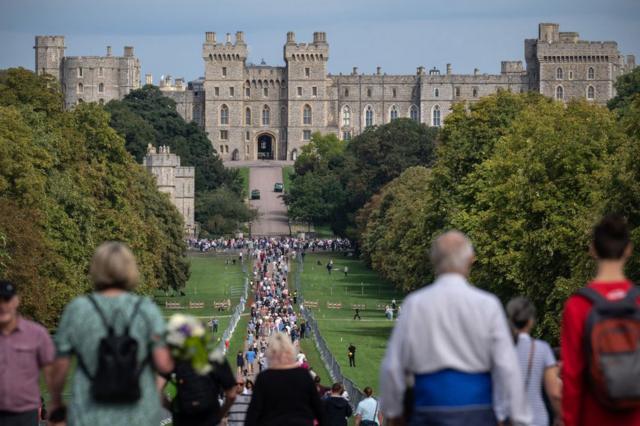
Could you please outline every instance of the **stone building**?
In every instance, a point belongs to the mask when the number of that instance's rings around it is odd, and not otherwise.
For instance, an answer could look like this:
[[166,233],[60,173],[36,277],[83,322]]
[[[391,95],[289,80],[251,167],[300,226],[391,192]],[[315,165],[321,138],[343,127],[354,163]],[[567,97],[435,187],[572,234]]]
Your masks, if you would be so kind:
[[354,67],[350,74],[328,75],[329,46],[325,32],[315,32],[311,43],[297,43],[293,32],[288,33],[284,49],[284,66],[253,65],[246,62],[248,51],[243,32],[237,32],[234,41],[228,33],[224,41],[218,41],[214,32],[206,32],[202,53],[205,67],[205,78],[186,84],[179,82],[180,90],[164,88],[165,94],[175,100],[182,117],[197,122],[206,130],[215,149],[224,160],[294,159],[315,131],[334,133],[346,140],[363,131],[366,127],[386,123],[397,117],[407,117],[432,126],[441,126],[452,105],[457,102],[475,102],[481,97],[503,89],[517,92],[536,91],[562,101],[580,98],[604,105],[615,93],[613,85],[617,77],[635,67],[635,57],[621,55],[615,42],[592,42],[580,40],[577,33],[560,32],[558,24],[541,23],[537,38],[524,40],[525,66],[522,61],[502,61],[500,74],[490,75],[474,70],[473,74],[454,74],[450,63],[444,71],[419,67],[414,75],[388,75],[379,69],[373,74],[362,74]]
[[111,46],[107,47],[106,56],[78,56],[70,57],[64,55],[65,45],[64,36],[35,36],[35,69],[38,74],[50,74],[59,80],[61,84],[66,108],[70,108],[82,102],[92,102],[105,103],[113,99],[121,99],[132,90],[140,87],[140,62],[134,55],[134,48],[126,45],[122,56],[113,56]]
[[161,146],[157,149],[149,144],[146,156],[143,158],[143,164],[151,174],[155,176],[158,189],[162,192],[169,194],[171,201],[182,215],[185,223],[185,233],[189,236],[193,236],[195,233],[194,206],[195,167],[184,167],[180,165],[180,157],[170,152],[169,146]]

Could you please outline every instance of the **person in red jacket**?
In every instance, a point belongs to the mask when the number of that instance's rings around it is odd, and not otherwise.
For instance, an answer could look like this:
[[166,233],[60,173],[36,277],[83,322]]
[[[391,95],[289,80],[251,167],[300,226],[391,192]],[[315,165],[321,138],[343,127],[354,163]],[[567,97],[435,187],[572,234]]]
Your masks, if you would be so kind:
[[[599,402],[590,387],[587,378],[587,358],[585,353],[584,336],[585,323],[593,304],[584,297],[573,295],[567,300],[562,320],[561,339],[562,376],[563,383],[562,414],[564,426],[640,426],[640,410],[622,411],[612,411]],[[597,262],[597,272],[595,278],[587,285],[611,301],[622,299],[633,284],[624,274],[624,267],[632,252],[629,229],[625,219],[618,215],[610,215],[603,218],[595,227],[590,252]]]

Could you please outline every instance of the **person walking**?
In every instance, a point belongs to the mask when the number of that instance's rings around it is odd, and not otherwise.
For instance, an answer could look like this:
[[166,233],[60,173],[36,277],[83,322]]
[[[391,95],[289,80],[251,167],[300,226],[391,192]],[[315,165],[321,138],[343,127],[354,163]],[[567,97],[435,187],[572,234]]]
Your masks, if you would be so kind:
[[323,405],[325,413],[327,426],[347,426],[347,420],[352,414],[352,409],[348,402],[342,395],[344,391],[344,386],[340,383],[334,383],[331,388],[331,392],[328,397],[323,400]]
[[[67,413],[67,425],[142,425],[157,426],[161,409],[154,371],[168,375],[173,369],[174,365],[164,339],[165,322],[156,304],[147,297],[138,296],[131,293],[139,281],[139,273],[134,256],[125,245],[117,242],[105,242],[98,247],[90,263],[89,275],[94,287],[92,295],[75,297],[65,308],[54,339],[57,350],[57,357],[54,363],[49,410],[53,416],[55,412],[61,412],[63,387],[70,369],[72,356],[77,357],[78,367],[73,374],[71,386],[71,399]],[[115,361],[107,355],[112,350],[125,351]],[[127,348],[137,347],[137,351],[127,354]],[[119,346],[117,340],[128,344]]]
[[51,387],[51,366],[54,360],[55,352],[54,344],[46,329],[38,323],[23,318],[18,312],[20,301],[15,284],[9,281],[3,280],[0,284],[0,426],[32,426],[38,424],[41,401],[39,383],[40,373],[43,372],[46,381]]
[[348,348],[348,352],[349,366],[352,367],[356,367],[356,363],[355,359],[356,353],[356,348],[353,344],[351,342]]
[[345,266],[343,270],[344,272],[344,276],[347,277],[348,275],[349,270],[348,266]]
[[373,388],[366,386],[363,391],[366,397],[358,405],[356,409],[355,426],[374,426],[382,424],[383,417],[379,409],[379,402],[373,398]]
[[[561,340],[562,377],[563,381],[562,414],[564,426],[640,425],[640,407],[638,403],[640,372],[638,368],[638,332],[637,319],[639,315],[640,292],[625,275],[625,265],[633,253],[629,229],[625,218],[618,215],[610,215],[605,217],[594,227],[590,251],[597,263],[596,277],[585,287],[566,301],[562,319]],[[616,359],[614,366],[608,363],[605,356],[600,357],[600,349],[591,345],[587,349],[585,342],[597,342],[598,337],[590,332],[598,327],[604,335],[615,333],[617,339],[608,341],[609,359]],[[608,385],[620,390],[618,397],[610,396]],[[630,404],[624,409],[616,408],[621,401]],[[601,385],[606,371],[607,385]],[[604,323],[602,319],[613,322],[611,327]],[[629,342],[633,345],[625,349],[624,342]],[[629,367],[614,368],[620,363]],[[593,372],[600,372],[600,377],[594,376]]]
[[248,374],[253,375],[254,371],[254,362],[256,358],[256,353],[253,348],[250,348],[246,351],[245,356],[247,367]]
[[[531,338],[531,331],[535,324],[536,310],[532,302],[524,297],[516,297],[508,302],[506,309],[509,322],[516,340],[516,349],[520,367],[524,380],[526,394],[533,416],[532,426],[547,426],[551,424],[543,396],[543,391],[547,395],[553,411],[554,418],[559,420],[561,413],[561,383],[559,375],[559,367],[552,350],[548,343],[542,340]],[[505,407],[501,407],[496,410],[498,419],[503,423],[507,418]]]
[[299,367],[296,361],[296,351],[289,338],[284,333],[275,333],[269,340],[267,355],[269,368],[261,372],[257,377],[252,398],[247,413],[245,426],[313,426],[316,420],[320,426],[325,426],[324,411],[314,383],[308,371]]
[[359,308],[355,308],[355,313],[353,319],[353,320],[360,319],[360,320],[362,319],[359,313]]
[[242,375],[237,376],[236,389],[236,396],[234,401],[230,408],[228,415],[227,424],[229,426],[244,426],[245,423],[246,413],[252,397],[251,389],[245,388],[245,381]]
[[242,350],[239,350],[236,357],[237,371],[237,375],[246,375],[245,362],[244,356]]
[[[493,408],[493,384],[504,391],[510,420],[515,425],[530,425],[532,416],[525,396],[523,383],[511,335],[501,303],[494,295],[473,287],[467,280],[474,258],[473,246],[465,235],[457,231],[450,231],[437,238],[432,245],[431,258],[437,277],[434,283],[410,294],[403,302],[403,313],[396,322],[382,364],[380,374],[381,393],[380,408],[393,425],[407,420],[409,425],[456,425],[493,426],[497,424]],[[409,382],[413,382],[412,398],[405,399]]]

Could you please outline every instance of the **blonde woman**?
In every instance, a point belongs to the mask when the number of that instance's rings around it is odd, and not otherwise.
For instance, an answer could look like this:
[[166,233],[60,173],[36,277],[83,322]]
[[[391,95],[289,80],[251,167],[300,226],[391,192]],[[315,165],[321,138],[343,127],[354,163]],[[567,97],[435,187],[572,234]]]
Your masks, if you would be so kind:
[[[95,290],[91,295],[78,297],[69,303],[65,309],[55,337],[57,356],[54,366],[54,374],[50,407],[52,412],[62,406],[61,396],[66,377],[69,372],[72,356],[77,357],[78,367],[73,374],[72,393],[67,414],[68,426],[81,425],[99,426],[104,425],[158,425],[160,410],[160,399],[155,383],[155,377],[152,365],[161,373],[169,373],[174,366],[164,341],[165,323],[158,308],[149,298],[138,296],[132,293],[139,280],[139,273],[134,256],[125,245],[117,242],[106,242],[98,247],[91,261],[89,274]],[[108,402],[109,389],[113,390],[113,384],[101,373],[98,365],[106,365],[103,348],[110,334],[117,336],[129,336],[136,341],[129,346],[133,365],[137,366],[135,373],[137,377],[131,388],[136,390],[118,402]]]
[[312,426],[315,420],[324,426],[324,419],[322,405],[314,383],[308,371],[299,367],[296,361],[296,351],[289,337],[283,333],[275,333],[269,340],[266,355],[269,367],[258,375],[245,421],[245,426]]

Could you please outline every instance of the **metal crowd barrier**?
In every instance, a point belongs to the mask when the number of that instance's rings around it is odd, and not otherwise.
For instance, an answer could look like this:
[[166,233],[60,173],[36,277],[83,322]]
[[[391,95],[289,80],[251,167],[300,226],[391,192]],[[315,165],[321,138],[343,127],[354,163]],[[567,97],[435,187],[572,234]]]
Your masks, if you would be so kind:
[[244,279],[243,292],[239,302],[234,309],[233,313],[230,320],[229,324],[225,330],[222,335],[221,341],[218,348],[224,353],[226,353],[225,341],[231,337],[239,321],[241,316],[245,309],[245,304],[248,299],[249,283],[249,279],[247,276],[247,260],[245,260],[242,266],[242,271],[245,275]]
[[[321,334],[312,312],[306,309],[300,309],[307,325],[307,330],[311,330],[316,347],[318,350],[325,366],[330,375],[333,382],[338,382],[342,383],[349,396],[349,401],[354,409],[366,396],[352,381],[343,375],[340,366],[328,346]],[[295,285],[298,295],[298,303],[303,306],[304,299],[301,282],[301,274],[303,270],[303,264],[301,256],[297,255],[297,267],[295,273]]]

